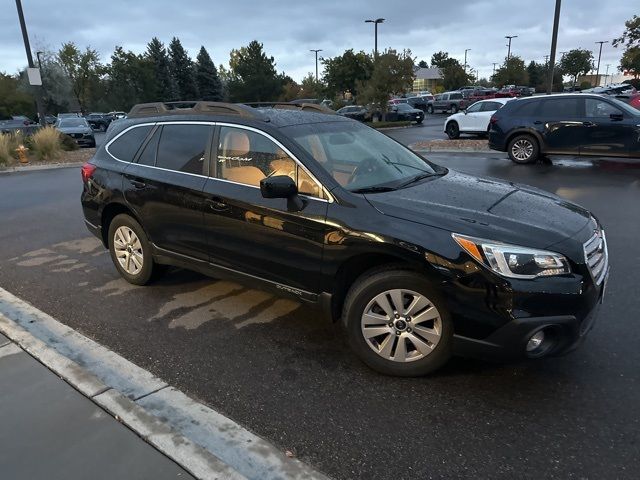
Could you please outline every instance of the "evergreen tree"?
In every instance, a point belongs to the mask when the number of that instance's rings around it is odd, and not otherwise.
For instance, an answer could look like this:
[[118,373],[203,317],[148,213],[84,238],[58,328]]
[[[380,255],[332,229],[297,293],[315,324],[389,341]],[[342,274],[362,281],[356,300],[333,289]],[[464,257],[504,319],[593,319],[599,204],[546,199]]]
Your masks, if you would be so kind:
[[203,45],[197,55],[196,70],[196,80],[199,93],[201,99],[211,101],[221,101],[223,97],[222,90],[222,85],[215,66],[210,56]]
[[180,41],[177,37],[174,37],[169,45],[170,71],[175,82],[180,100],[192,100],[198,98],[197,86],[195,79],[195,70],[194,65]]
[[153,66],[154,78],[154,86],[153,99],[159,101],[170,101],[178,99],[177,90],[170,71],[169,59],[165,48],[158,38],[154,37],[148,44],[146,54]]
[[230,67],[230,79],[228,83],[229,95],[233,101],[244,102],[251,102],[272,101],[278,99],[281,95],[284,83],[284,78],[276,73],[274,57],[269,57],[264,53],[262,44],[254,40],[246,47],[231,52]]

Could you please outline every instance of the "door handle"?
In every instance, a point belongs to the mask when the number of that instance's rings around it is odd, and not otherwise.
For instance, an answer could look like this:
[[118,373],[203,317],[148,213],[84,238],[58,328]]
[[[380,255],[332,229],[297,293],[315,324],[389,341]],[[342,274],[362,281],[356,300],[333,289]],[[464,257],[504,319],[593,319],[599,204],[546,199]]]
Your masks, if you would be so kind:
[[140,179],[134,178],[129,178],[129,182],[137,189],[141,189],[146,187],[146,183]]
[[220,199],[215,198],[213,199],[206,199],[204,203],[209,207],[209,209],[216,211],[224,211],[229,209],[228,205],[225,203]]

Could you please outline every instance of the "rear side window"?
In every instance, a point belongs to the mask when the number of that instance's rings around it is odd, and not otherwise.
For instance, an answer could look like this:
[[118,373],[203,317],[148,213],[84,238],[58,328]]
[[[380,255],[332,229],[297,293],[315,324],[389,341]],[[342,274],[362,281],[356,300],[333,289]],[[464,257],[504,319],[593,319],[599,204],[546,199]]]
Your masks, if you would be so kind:
[[204,160],[206,148],[209,142],[212,129],[211,125],[187,124],[181,124],[179,125],[164,125],[161,132],[156,161],[156,166],[160,168],[194,174],[203,175],[205,162]]
[[581,99],[576,98],[556,98],[543,101],[539,114],[542,117],[551,119],[570,118],[574,118],[580,116]]
[[148,142],[147,142],[138,158],[137,163],[142,165],[155,166],[157,152],[161,128],[157,128]]
[[535,101],[529,101],[531,102],[526,102],[518,106],[514,101],[513,105],[516,107],[514,114],[521,117],[530,117],[535,115],[541,102]]
[[135,155],[152,128],[149,124],[144,126],[135,127],[127,131],[114,140],[107,148],[108,152],[117,159],[123,161],[130,162],[134,159]]
[[450,94],[449,99],[452,100],[462,99],[463,97],[464,96],[460,93],[456,93],[458,94]]
[[503,106],[503,104],[499,102],[483,102],[481,111],[485,112],[490,111],[495,111],[499,109]]

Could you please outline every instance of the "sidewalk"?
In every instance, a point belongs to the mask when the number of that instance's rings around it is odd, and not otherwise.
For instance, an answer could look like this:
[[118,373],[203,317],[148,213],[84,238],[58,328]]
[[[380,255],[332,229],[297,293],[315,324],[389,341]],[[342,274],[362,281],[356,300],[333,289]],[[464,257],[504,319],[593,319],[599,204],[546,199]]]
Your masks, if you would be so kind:
[[0,477],[15,480],[63,479],[67,480],[84,479],[193,479],[191,475],[139,437],[4,336],[0,335]]

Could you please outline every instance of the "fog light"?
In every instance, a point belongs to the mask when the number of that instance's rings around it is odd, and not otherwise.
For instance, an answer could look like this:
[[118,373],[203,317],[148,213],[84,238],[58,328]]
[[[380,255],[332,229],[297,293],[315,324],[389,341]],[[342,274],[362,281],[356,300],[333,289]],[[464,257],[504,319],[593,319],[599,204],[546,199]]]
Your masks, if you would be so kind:
[[544,331],[540,330],[533,335],[529,340],[526,346],[526,351],[531,352],[539,348],[544,341],[545,337]]

